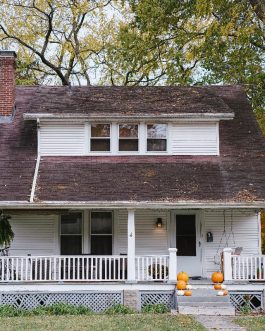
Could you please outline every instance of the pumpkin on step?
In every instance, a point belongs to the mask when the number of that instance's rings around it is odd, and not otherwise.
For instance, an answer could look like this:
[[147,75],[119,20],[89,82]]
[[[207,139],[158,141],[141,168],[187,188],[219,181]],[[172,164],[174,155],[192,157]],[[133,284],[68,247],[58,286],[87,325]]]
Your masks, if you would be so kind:
[[223,293],[224,296],[228,295],[228,291],[226,290],[224,290]]
[[184,293],[185,296],[192,296],[192,292],[190,290],[186,290]]
[[212,275],[211,280],[212,278],[213,283],[222,283],[224,279],[222,272],[218,271],[219,272],[214,272]]
[[187,284],[186,287],[187,290],[191,290],[192,289],[192,285]]
[[189,279],[189,277],[187,273],[185,272],[180,272],[179,274],[178,272],[177,279],[179,281],[181,280],[187,283]]
[[177,283],[177,289],[180,290],[185,290],[186,288],[186,282],[182,280],[179,280]]
[[177,293],[178,296],[183,296],[185,292],[182,290],[178,290]]
[[215,290],[221,290],[222,289],[222,285],[220,284],[215,284],[214,287]]

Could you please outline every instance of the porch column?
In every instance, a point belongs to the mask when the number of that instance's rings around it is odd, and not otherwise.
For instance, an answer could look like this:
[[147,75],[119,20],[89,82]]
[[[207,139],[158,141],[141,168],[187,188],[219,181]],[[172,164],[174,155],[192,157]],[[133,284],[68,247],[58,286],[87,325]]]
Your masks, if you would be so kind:
[[231,257],[232,253],[232,249],[230,248],[224,248],[223,251],[223,264],[224,280],[227,281],[228,281],[232,280],[232,259]]
[[176,283],[177,275],[177,249],[175,248],[169,248],[169,265],[168,278],[168,282],[171,283]]
[[127,263],[127,281],[130,282],[136,282],[135,273],[135,211],[133,210],[128,210],[128,221],[127,230],[128,228],[127,235],[128,240]]

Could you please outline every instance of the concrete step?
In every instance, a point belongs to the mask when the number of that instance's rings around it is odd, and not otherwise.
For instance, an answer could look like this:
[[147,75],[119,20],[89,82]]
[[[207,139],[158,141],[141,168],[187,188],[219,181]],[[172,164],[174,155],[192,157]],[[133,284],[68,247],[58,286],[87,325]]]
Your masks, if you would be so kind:
[[197,307],[231,307],[230,303],[228,302],[179,302],[178,305],[178,307],[188,306]]
[[177,296],[176,298],[177,302],[230,302],[229,296],[195,296],[193,295],[189,297],[187,296]]
[[232,305],[229,307],[206,307],[182,306],[178,307],[178,310],[179,314],[190,315],[205,315],[218,316],[216,315],[223,316],[235,316],[235,310],[233,306]]

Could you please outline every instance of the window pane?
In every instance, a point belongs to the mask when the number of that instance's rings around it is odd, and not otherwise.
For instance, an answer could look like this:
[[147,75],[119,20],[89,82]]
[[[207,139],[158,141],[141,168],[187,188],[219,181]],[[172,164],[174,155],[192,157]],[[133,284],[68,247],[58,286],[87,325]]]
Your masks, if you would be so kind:
[[107,236],[96,236],[92,235],[91,238],[91,254],[94,255],[112,255],[112,237],[111,235]]
[[134,125],[124,124],[123,125],[119,125],[119,137],[123,137],[128,138],[128,137],[133,138],[138,138],[138,125]]
[[167,140],[165,139],[147,139],[147,151],[166,151],[167,149]]
[[119,151],[138,151],[138,139],[120,139],[119,142]]
[[91,127],[91,137],[110,137],[110,124],[92,124]]
[[75,236],[67,235],[68,236],[62,235],[61,238],[61,254],[64,255],[78,255],[82,254],[82,236],[80,235],[73,235]]
[[166,138],[167,136],[167,125],[165,124],[155,124],[151,125],[147,125],[147,137],[150,138]]
[[110,151],[110,139],[91,139],[91,151]]
[[61,234],[81,234],[82,232],[82,214],[80,213],[69,213],[71,214],[63,215],[61,217]]
[[196,220],[195,215],[177,215],[176,218],[176,247],[178,250],[178,255],[181,256],[196,256]]
[[108,212],[92,212],[91,215],[91,234],[112,234],[112,213]]

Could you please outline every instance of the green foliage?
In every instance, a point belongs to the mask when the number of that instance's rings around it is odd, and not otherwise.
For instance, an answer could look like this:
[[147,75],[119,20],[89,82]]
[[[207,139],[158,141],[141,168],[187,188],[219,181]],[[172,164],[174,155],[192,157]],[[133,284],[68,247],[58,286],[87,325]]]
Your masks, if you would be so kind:
[[135,312],[134,310],[130,308],[120,304],[116,304],[108,308],[104,311],[104,313],[109,315],[118,314],[134,314]]
[[148,313],[159,314],[168,313],[170,311],[168,307],[164,304],[148,304],[144,306],[142,310],[143,313]]
[[9,221],[11,217],[12,216],[6,215],[0,211],[0,246],[5,247],[9,246],[12,241],[14,237],[14,232],[13,232]]

